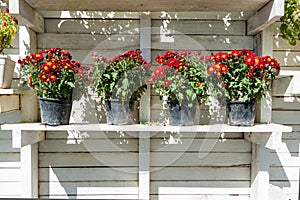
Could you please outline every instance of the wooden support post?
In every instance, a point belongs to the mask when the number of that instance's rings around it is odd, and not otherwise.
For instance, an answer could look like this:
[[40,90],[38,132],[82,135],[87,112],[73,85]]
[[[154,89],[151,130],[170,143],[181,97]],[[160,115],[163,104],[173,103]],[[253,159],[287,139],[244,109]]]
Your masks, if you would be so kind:
[[139,200],[149,200],[150,198],[150,132],[140,132],[139,135]]
[[[151,60],[151,15],[149,14],[142,13],[140,16],[140,48],[142,51],[142,55],[149,63]],[[150,121],[150,98],[151,90],[148,86],[148,88],[145,94],[141,96],[140,105],[140,120],[141,122],[145,122]]]
[[269,176],[270,170],[270,150],[260,144],[257,144],[253,143],[252,146],[252,154],[251,175],[251,200],[268,200],[269,198],[269,180],[270,174]]
[[38,198],[38,143],[33,143],[35,144],[31,144],[21,147],[20,153],[21,155],[21,197],[24,198]]

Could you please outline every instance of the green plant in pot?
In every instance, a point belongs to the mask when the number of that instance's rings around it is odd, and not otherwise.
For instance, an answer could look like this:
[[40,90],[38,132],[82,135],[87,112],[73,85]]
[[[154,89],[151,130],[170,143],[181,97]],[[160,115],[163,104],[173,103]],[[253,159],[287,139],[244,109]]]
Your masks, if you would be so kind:
[[228,124],[233,125],[252,126],[254,123],[256,101],[261,99],[271,87],[272,81],[279,72],[280,68],[279,64],[276,59],[269,56],[258,57],[252,51],[245,49],[241,51],[235,50],[228,52],[220,52],[211,56],[211,58],[215,63],[207,68],[207,73],[218,78],[226,96],[228,113]]
[[9,14],[9,10],[7,9],[4,10],[0,9],[0,54],[1,52],[0,59],[0,88],[10,88],[12,82],[15,64],[16,63],[12,60],[11,60],[9,56],[3,54],[4,49],[11,47],[12,47],[11,44],[15,37],[19,28],[18,21],[16,18]]
[[94,54],[94,58],[95,62],[91,77],[94,85],[94,91],[105,105],[107,122],[109,124],[130,124],[136,121],[133,117],[135,104],[140,98],[147,88],[146,81],[150,75],[150,63],[145,60],[141,55],[141,50],[130,50],[111,59],[108,59],[101,55]]
[[161,98],[166,97],[169,110],[169,125],[193,125],[195,122],[196,107],[207,100],[207,86],[205,82],[206,76],[206,70],[209,63],[206,57],[202,56],[200,52],[194,53],[188,50],[184,50],[180,52],[176,51],[166,51],[163,55],[156,56],[157,66],[154,70],[152,76],[149,80],[155,90],[160,96]]
[[72,98],[79,98],[78,93],[75,97],[73,94],[73,90],[75,87],[81,90],[80,94],[84,94],[84,91],[87,86],[88,80],[87,73],[88,75],[89,68],[80,64],[82,63],[72,60],[71,54],[67,51],[65,51],[60,48],[52,48],[31,54],[18,61],[21,66],[21,74],[24,80],[24,84],[28,84],[32,88],[36,90],[39,98],[41,113],[41,117],[42,123],[50,125],[61,125],[68,124],[72,106]]

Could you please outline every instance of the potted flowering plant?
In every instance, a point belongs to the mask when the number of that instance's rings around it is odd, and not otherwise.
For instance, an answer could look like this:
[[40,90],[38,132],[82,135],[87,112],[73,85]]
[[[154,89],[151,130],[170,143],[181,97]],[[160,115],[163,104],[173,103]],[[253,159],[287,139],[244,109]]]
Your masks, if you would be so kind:
[[42,123],[53,125],[68,124],[72,105],[72,97],[73,89],[76,87],[84,88],[85,84],[87,81],[87,73],[89,68],[76,61],[73,61],[70,53],[59,48],[51,48],[27,56],[23,59],[18,61],[21,66],[21,72],[23,77],[25,77],[24,84],[28,84],[32,88],[36,90],[38,94],[41,110]]
[[[8,47],[11,47],[11,44],[14,39],[19,28],[17,19],[9,14],[9,10],[7,8],[3,11],[4,10],[0,9],[0,53],[3,54],[3,50]],[[10,88],[13,76],[15,64],[16,63],[12,60],[11,60],[9,56],[5,55],[1,55],[0,58],[0,64],[1,68],[0,75],[0,88]]]
[[[276,59],[269,56],[258,57],[252,51],[245,49],[241,50],[243,51],[233,50],[230,52],[220,52],[211,56],[211,58],[215,63],[207,68],[208,74],[214,75],[219,78],[224,89],[228,107],[228,123],[231,125],[243,125],[250,126],[254,124],[255,108],[255,102],[263,97],[270,88],[272,84],[272,81],[279,72],[280,68],[279,64]],[[233,114],[234,109],[238,113]]]
[[133,122],[132,115],[135,102],[140,98],[147,88],[146,81],[150,73],[150,63],[144,60],[140,50],[130,50],[111,59],[110,60],[101,55],[94,54],[94,58],[95,62],[92,77],[95,93],[99,96],[100,100],[105,102],[106,114],[108,124],[129,124]]
[[163,54],[156,57],[158,65],[153,72],[153,76],[149,80],[155,90],[160,96],[161,98],[165,96],[168,100],[167,102],[169,106],[169,125],[190,125],[194,124],[196,105],[204,102],[207,98],[207,86],[205,83],[206,73],[206,69],[208,65],[208,61],[205,56],[202,56],[200,52],[195,53],[185,50],[180,52],[174,51],[168,51]]

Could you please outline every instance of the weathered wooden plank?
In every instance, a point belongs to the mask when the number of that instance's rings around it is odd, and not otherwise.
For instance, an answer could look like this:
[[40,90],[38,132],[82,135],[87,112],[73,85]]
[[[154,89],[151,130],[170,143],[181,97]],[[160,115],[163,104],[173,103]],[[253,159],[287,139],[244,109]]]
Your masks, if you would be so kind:
[[210,180],[208,181],[216,180],[220,181],[225,180],[242,180],[249,181],[250,179],[250,168],[248,167],[226,167],[222,168],[216,167],[169,167],[159,168],[153,167],[151,168],[152,172],[150,176],[151,176],[151,180],[154,181],[168,180],[169,181],[173,180],[184,181],[191,180],[189,181],[202,180]]
[[78,166],[85,167],[110,166],[112,167],[117,166],[121,167],[123,166],[134,167],[138,167],[138,153],[119,153],[121,152],[115,153],[67,153],[39,153],[39,167],[46,167],[50,166],[55,167],[67,167]]
[[210,152],[212,153],[215,152],[220,153],[233,152],[250,153],[251,151],[251,143],[243,139],[233,139],[235,140],[228,139],[224,141],[215,138],[215,139],[208,138],[204,139],[193,138],[189,139],[183,139],[179,137],[180,138],[168,137],[170,138],[156,139],[152,138],[151,141],[151,150],[152,152],[156,151],[161,152],[198,152],[202,150],[201,145],[202,145],[206,142],[214,145]]
[[249,200],[249,195],[241,195],[237,196],[231,195],[208,195],[204,194],[206,195],[151,195],[151,200],[183,200],[181,199],[190,200],[206,199],[215,200]]
[[[151,19],[172,19],[174,20],[179,19],[195,19],[218,20],[245,20],[250,19],[248,18],[254,14],[251,12],[168,12],[163,11],[159,12],[151,12]],[[91,19],[89,18],[98,19],[139,19],[140,12],[113,12],[91,11],[40,11],[41,15],[47,20],[47,18],[60,18],[67,19],[77,17],[75,18],[80,18]]]
[[[222,141],[221,134],[219,133],[188,133],[190,132],[179,133],[173,132],[175,133],[164,132],[166,133],[160,132],[159,133],[155,133],[151,138],[159,138],[165,140],[169,140],[169,138],[182,139],[188,138],[197,139],[204,139],[209,137],[209,139],[220,139],[220,141]],[[244,137],[242,133],[232,133],[228,132],[223,135],[225,140],[228,139],[244,139]]]
[[20,153],[16,152],[3,152],[5,153],[0,153],[0,162],[19,162],[20,160]]
[[21,122],[21,112],[19,111],[10,111],[12,112],[8,112],[0,114],[0,124],[11,123],[16,123]]
[[283,167],[279,166],[281,167],[270,167],[270,181],[298,181],[299,179],[299,167]]
[[273,110],[272,113],[272,120],[274,123],[287,124],[300,124],[300,111],[285,111]]
[[138,137],[138,132],[128,132],[124,131],[120,132],[97,131],[90,132],[82,131],[81,132],[79,131],[73,130],[75,131],[47,131],[46,134],[46,139],[59,139],[66,140],[66,138],[71,140],[73,139],[77,139],[78,142],[84,141],[84,138],[91,139],[114,139],[118,140],[127,139],[137,139]]
[[[295,130],[291,133],[283,133],[282,137],[283,139],[294,140],[300,140],[300,132]],[[294,128],[298,126],[291,125],[290,126]]]
[[224,36],[214,35],[198,36],[174,35],[169,36],[152,36],[152,42],[153,50],[182,50],[186,49],[193,50],[204,50],[208,51],[215,50],[225,51],[229,51],[233,49],[241,49],[245,48],[249,49],[253,49],[253,37],[249,36],[230,36],[232,35]]
[[104,168],[100,168],[94,167],[96,168],[50,168],[52,169],[46,168],[40,168],[39,171],[39,181],[55,181],[53,182],[62,181],[100,181],[98,180],[105,181],[137,181],[138,170],[136,167]]
[[281,38],[283,37],[278,36],[277,37],[273,37],[273,50],[276,51],[287,52],[300,51],[300,47],[299,43],[295,43],[297,44],[294,46],[293,46],[288,43],[288,40]]
[[[288,76],[280,77],[274,81],[273,88],[273,96],[285,97],[296,96],[296,97],[300,95],[300,90],[298,86],[300,78],[299,80],[300,75],[296,74],[293,76]],[[292,99],[286,98],[283,100],[290,101]]]
[[221,188],[211,187],[202,188],[192,187],[193,188],[189,187],[163,187],[159,189],[158,194],[161,195],[203,195],[207,194],[220,195],[231,195],[229,196],[238,195],[245,195],[250,194],[250,188],[239,188],[241,187],[233,188],[227,188],[226,186]]
[[181,34],[192,35],[240,35],[245,36],[246,25],[245,21],[237,21],[225,20],[227,19],[216,21],[217,20],[212,21],[195,19],[191,20],[169,19],[163,20],[152,20],[153,34],[156,35],[165,32],[171,35]]
[[1,95],[0,98],[0,113],[2,113],[10,111],[19,110],[19,106],[20,104],[19,99],[19,95]]
[[0,198],[6,198],[2,196],[10,196],[10,198],[16,197],[20,196],[21,192],[20,191],[20,186],[21,188],[20,182],[0,182]]
[[19,182],[20,180],[21,172],[20,174],[20,169],[16,168],[11,168],[5,169],[5,168],[0,170],[0,182]]
[[[271,153],[270,156],[270,166],[275,167],[283,167],[281,166],[288,167],[298,167],[300,162],[300,158],[298,156],[298,152],[296,153]],[[299,143],[298,145],[298,150],[299,148]]]
[[62,34],[47,33],[43,34],[38,34],[37,38],[38,42],[38,49],[42,49],[60,46],[61,48],[69,50],[71,49],[82,50],[98,51],[102,50],[116,50],[122,48],[136,49],[135,48],[139,43],[139,35],[118,35],[108,36],[104,35],[82,34]]
[[274,51],[273,53],[273,57],[276,58],[282,67],[287,66],[300,66],[300,59],[299,52],[292,51],[294,52],[288,51]]
[[250,166],[251,162],[251,153],[209,153],[204,157],[200,157],[199,152],[193,153],[175,153],[159,152],[151,153],[151,167],[162,167],[166,166],[179,167],[192,167],[196,166],[211,167],[209,166],[217,167],[221,167],[242,166]]
[[120,33],[125,35],[128,34],[132,34],[139,35],[139,20],[132,20],[126,19],[122,20],[106,19],[101,19],[97,20],[93,19],[85,19],[79,18],[81,19],[45,19],[45,32],[48,33],[65,34],[69,33],[78,34],[84,34],[107,35],[119,34]]
[[297,97],[273,97],[272,102],[272,108],[275,110],[300,110],[300,99]]
[[247,21],[247,34],[250,35],[254,35],[261,31],[272,24],[282,16],[284,15],[284,0],[272,0],[267,4],[265,5]]
[[41,143],[39,148],[39,152],[45,153],[52,152],[58,153],[61,152],[130,152],[137,152],[138,150],[138,139],[121,138],[115,139],[93,139],[85,138],[87,139],[83,139],[79,144],[78,140],[74,139],[64,140],[47,140]]
[[2,140],[1,138],[0,143],[0,151],[1,153],[8,152],[18,152],[21,150],[12,147],[12,140]]
[[9,5],[10,13],[16,16],[17,16],[18,19],[22,21],[23,24],[37,32],[44,32],[44,20],[42,16],[37,12],[29,5],[28,6],[27,2],[20,0],[10,0],[9,3]]
[[12,131],[8,131],[0,130],[0,139],[5,139],[5,140],[13,138],[12,137]]
[[191,11],[213,11],[236,12],[245,11],[243,12],[252,11],[256,11],[263,7],[268,1],[266,0],[254,0],[250,1],[230,0],[226,0],[221,3],[217,0],[206,1],[202,0],[196,0],[192,2],[186,2],[182,5],[182,1],[176,0],[165,1],[163,2],[156,0],[150,2],[145,0],[139,1],[128,0],[120,2],[115,0],[103,1],[99,5],[98,1],[89,1],[89,3],[83,2],[78,2],[74,0],[67,0],[63,2],[56,0],[48,1],[42,0],[38,1],[34,0],[26,0],[30,5],[37,10],[56,11],[66,10],[77,11],[93,11],[97,10],[106,11],[134,11],[132,12],[141,11],[164,11],[168,12]]

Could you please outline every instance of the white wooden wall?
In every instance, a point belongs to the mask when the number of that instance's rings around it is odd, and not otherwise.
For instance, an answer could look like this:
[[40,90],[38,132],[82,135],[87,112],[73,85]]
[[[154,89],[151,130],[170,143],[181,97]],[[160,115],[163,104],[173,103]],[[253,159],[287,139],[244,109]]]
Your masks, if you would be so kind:
[[281,149],[271,152],[271,164],[270,168],[271,172],[270,178],[271,184],[277,187],[283,188],[283,200],[298,200],[300,188],[299,180],[300,162],[300,113],[299,86],[300,76],[299,78],[300,61],[299,57],[300,53],[300,42],[295,46],[289,45],[287,41],[280,38],[278,29],[279,23],[278,23],[273,26],[274,39],[273,37],[273,54],[280,62],[282,71],[281,74],[287,76],[284,76],[275,81],[273,92],[273,103],[272,120],[277,123],[289,125],[293,127],[293,133],[283,133],[283,144]]
[[[39,197],[44,198],[57,198],[138,199],[138,145],[137,133],[99,133],[93,132],[82,134],[59,132],[47,132],[45,141],[39,143]],[[216,137],[207,138],[203,133],[179,135],[175,133],[158,133],[152,135],[150,143],[150,178],[151,182],[150,189],[151,199],[196,199],[200,198],[209,199],[249,199],[251,151],[251,144],[244,140],[242,134],[232,133],[227,133],[224,141],[218,141]],[[140,47],[140,23],[138,15],[127,13],[101,16],[96,13],[90,16],[79,13],[75,15],[62,15],[62,13],[47,13],[45,21],[45,33],[37,34],[37,49],[53,47],[60,47],[70,51],[75,59],[89,65],[93,62],[89,53],[95,50],[110,57],[128,50]],[[206,50],[206,53],[246,48],[253,49],[253,36],[246,36],[246,25],[247,13],[187,13],[152,13],[152,35],[151,42],[152,60],[159,54],[169,49],[180,50],[184,49],[199,50]],[[284,134],[283,145],[282,149],[271,152],[271,184],[275,187],[283,188],[284,199],[296,200],[299,192],[299,154],[300,126],[298,112],[300,113],[298,97],[289,97],[287,102],[281,92],[273,92],[273,121],[294,126],[294,133]],[[16,198],[20,192],[19,179],[19,151],[11,147],[11,133],[2,131],[0,135],[0,198],[12,195]],[[300,46],[294,49],[284,44],[281,40],[277,41],[274,28],[274,56],[280,60],[287,70],[298,68]],[[162,106],[158,96],[152,92],[151,99],[151,120],[159,120]],[[206,157],[199,159],[199,149],[204,142],[217,143],[211,151],[201,151],[202,155],[208,153]],[[283,86],[290,86],[291,79],[279,79],[276,89],[286,91]],[[17,56],[23,52],[18,52],[18,38],[15,42],[16,49],[10,50],[10,54]],[[165,35],[161,33],[171,28],[171,32]],[[93,117],[85,120],[91,122],[95,122]],[[205,119],[201,123],[209,123],[209,119]]]

